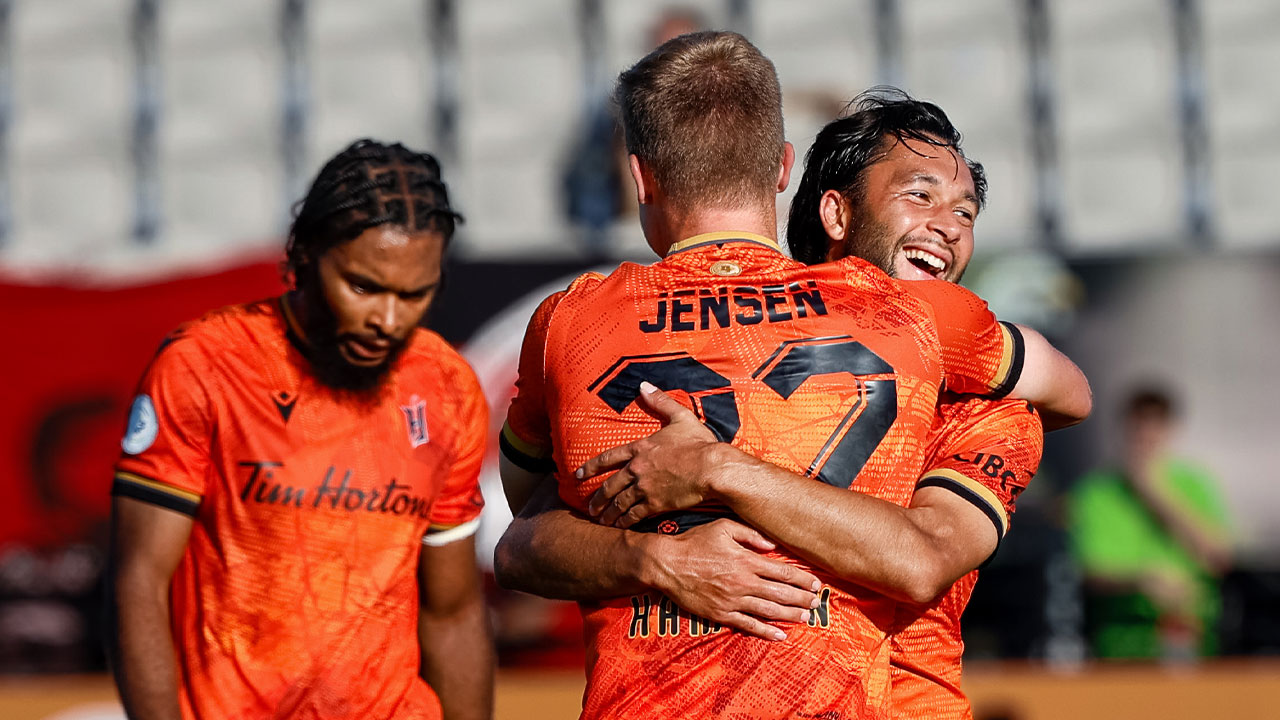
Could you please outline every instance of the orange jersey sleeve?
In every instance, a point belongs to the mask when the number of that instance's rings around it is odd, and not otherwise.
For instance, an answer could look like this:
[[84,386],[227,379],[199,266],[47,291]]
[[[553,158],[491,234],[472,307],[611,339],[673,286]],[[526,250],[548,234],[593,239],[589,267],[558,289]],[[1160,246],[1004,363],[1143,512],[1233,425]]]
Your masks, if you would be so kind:
[[1037,471],[1043,451],[1043,426],[1038,414],[1029,403],[1019,400],[994,400],[978,397],[966,397],[940,407],[938,427],[932,445],[932,462],[916,487],[943,487],[957,493],[987,514],[995,526],[1000,540],[1006,535],[1018,495],[1026,488]]
[[951,282],[900,282],[906,291],[925,301],[932,307],[942,352],[944,382],[946,389],[956,393],[973,393],[997,398],[1006,396],[1017,383],[1022,371],[1024,356],[1023,338],[1015,325],[998,321],[982,299],[970,291]]
[[143,376],[132,404],[122,445],[122,455],[116,466],[113,494],[141,500],[194,516],[205,494],[212,434],[212,401],[203,382],[208,361],[196,343],[183,337],[183,327],[166,338]]
[[479,474],[486,451],[486,439],[489,421],[488,406],[478,379],[471,368],[458,356],[452,374],[453,387],[459,398],[459,411],[457,422],[460,427],[455,444],[453,458],[439,494],[432,507],[429,528],[422,542],[428,545],[439,546],[472,534],[479,527],[479,516],[484,505],[479,484]]
[[534,473],[549,472],[553,470],[551,429],[545,402],[545,363],[547,332],[551,317],[568,291],[560,291],[544,299],[530,319],[522,345],[518,363],[518,374],[516,382],[516,394],[513,398],[499,440],[501,453],[517,466]]
[[[935,486],[951,490],[975,505],[991,519],[1001,540],[1005,536],[1017,497],[1036,473],[1043,448],[1043,431],[1039,417],[1024,400],[995,400],[971,396],[944,396],[929,448],[931,460],[917,487]],[[960,688],[963,645],[960,620],[979,575],[975,569],[960,579],[938,600],[927,606],[901,605],[891,643],[891,698],[894,718],[964,720],[972,718],[969,702]]]

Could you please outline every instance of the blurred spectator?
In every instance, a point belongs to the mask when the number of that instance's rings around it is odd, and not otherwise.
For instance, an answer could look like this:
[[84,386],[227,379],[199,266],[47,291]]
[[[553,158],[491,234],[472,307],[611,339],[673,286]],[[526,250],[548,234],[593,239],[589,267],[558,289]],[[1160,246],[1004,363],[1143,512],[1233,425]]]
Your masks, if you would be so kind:
[[1170,454],[1169,447],[1175,416],[1173,400],[1165,389],[1156,387],[1134,391],[1125,407],[1123,447],[1120,466],[1096,470],[1083,477],[1069,495],[1069,528],[1073,550],[1085,577],[1087,622],[1095,655],[1102,658],[1156,658],[1177,661],[1216,653],[1217,644],[1216,626],[1221,607],[1219,579],[1231,563],[1228,521],[1217,481],[1203,470]]
[[[567,218],[582,230],[587,250],[594,255],[603,255],[609,228],[615,220],[634,213],[635,201],[626,150],[611,96],[589,98],[582,126],[560,177]],[[704,18],[693,9],[675,7],[664,10],[649,31],[648,50],[680,35],[705,29],[707,24]]]

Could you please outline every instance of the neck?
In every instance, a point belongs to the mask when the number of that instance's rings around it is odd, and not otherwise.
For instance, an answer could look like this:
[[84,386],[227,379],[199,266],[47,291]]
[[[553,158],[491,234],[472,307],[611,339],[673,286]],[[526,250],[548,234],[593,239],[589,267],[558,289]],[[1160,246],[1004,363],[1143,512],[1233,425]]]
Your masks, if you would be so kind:
[[678,212],[673,210],[648,207],[642,222],[646,238],[651,248],[660,256],[665,257],[671,246],[680,241],[701,234],[715,232],[741,232],[755,234],[777,240],[776,208],[770,204],[740,209],[699,208]]
[[286,321],[296,336],[305,344],[309,344],[304,329],[308,320],[306,303],[301,290],[294,289],[286,292],[284,296],[284,303],[291,318],[286,317]]

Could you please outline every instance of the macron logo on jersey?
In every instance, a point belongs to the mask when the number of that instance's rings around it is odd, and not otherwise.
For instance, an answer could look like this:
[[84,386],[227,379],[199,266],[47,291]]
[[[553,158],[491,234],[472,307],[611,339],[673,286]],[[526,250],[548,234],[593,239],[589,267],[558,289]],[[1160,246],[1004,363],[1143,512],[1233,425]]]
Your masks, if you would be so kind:
[[429,442],[429,434],[425,416],[425,402],[416,395],[409,397],[408,403],[400,406],[406,420],[409,439],[413,448],[418,447]]

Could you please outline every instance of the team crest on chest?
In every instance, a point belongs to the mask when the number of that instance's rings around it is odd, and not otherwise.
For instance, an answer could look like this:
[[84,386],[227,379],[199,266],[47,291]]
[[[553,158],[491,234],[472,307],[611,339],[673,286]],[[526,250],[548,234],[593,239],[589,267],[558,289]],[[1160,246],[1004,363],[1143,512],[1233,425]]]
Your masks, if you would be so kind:
[[416,395],[412,395],[406,404],[399,406],[406,420],[408,434],[412,447],[416,448],[429,442],[429,433],[425,417],[425,402]]

